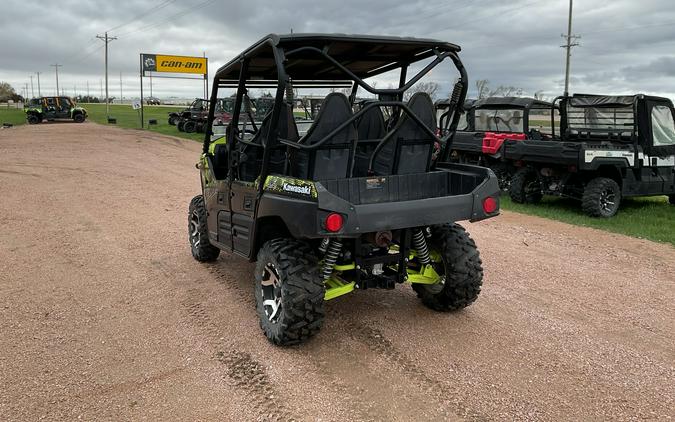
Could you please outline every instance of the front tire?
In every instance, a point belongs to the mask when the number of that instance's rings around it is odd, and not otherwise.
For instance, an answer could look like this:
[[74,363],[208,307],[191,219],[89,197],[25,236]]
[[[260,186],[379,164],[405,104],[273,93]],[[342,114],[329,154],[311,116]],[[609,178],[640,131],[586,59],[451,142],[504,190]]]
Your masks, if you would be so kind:
[[168,124],[172,126],[176,125],[176,121],[174,116],[170,116],[168,119]]
[[582,208],[585,213],[592,217],[609,218],[615,215],[618,211],[621,199],[621,190],[618,184],[613,180],[608,178],[598,177],[590,181],[585,187],[582,198]]
[[85,121],[85,117],[84,114],[79,113],[74,116],[73,117],[74,122],[78,123],[82,123]]
[[540,202],[543,196],[540,182],[536,171],[530,168],[521,168],[513,175],[509,188],[509,193],[513,202],[524,204],[534,204]]
[[41,120],[38,115],[34,114],[30,114],[27,116],[27,120],[28,124],[36,124],[40,123]]
[[413,284],[413,288],[425,306],[436,311],[447,312],[462,309],[473,303],[479,296],[481,289],[483,277],[482,262],[476,244],[463,227],[457,224],[432,227],[432,234],[429,244],[430,249],[440,256],[442,263],[438,263],[439,273],[442,279],[439,283],[431,285],[421,284]]
[[219,255],[220,251],[219,249],[210,244],[208,235],[207,218],[207,213],[203,196],[199,195],[194,197],[190,203],[188,219],[188,232],[192,255],[197,261],[206,262],[215,261]]
[[274,239],[264,244],[258,253],[255,274],[255,291],[256,305],[261,327],[268,340],[274,344],[284,346],[301,343],[318,333],[323,323],[325,287],[319,272],[317,260],[311,248],[303,242],[292,239]]

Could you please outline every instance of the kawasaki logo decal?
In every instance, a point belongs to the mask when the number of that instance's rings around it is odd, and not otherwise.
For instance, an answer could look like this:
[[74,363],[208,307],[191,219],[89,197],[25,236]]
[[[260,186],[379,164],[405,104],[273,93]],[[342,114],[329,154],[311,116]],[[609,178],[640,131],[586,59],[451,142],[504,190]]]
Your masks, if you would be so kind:
[[307,195],[311,195],[311,190],[309,186],[303,186],[291,185],[287,183],[284,183],[282,187],[283,190],[289,192]]

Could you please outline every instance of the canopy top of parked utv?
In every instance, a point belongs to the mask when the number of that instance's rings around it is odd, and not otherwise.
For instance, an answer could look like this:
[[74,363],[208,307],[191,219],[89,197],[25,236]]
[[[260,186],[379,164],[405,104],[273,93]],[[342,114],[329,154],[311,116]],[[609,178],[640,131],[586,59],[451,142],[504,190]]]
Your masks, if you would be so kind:
[[472,108],[519,108],[528,109],[534,107],[545,108],[549,108],[553,105],[549,102],[529,97],[488,97],[475,101]]
[[618,107],[618,108],[630,106],[634,104],[640,99],[654,100],[659,102],[670,101],[669,99],[663,97],[649,96],[641,94],[618,96],[597,95],[589,94],[575,94],[569,98],[569,105],[573,107]]

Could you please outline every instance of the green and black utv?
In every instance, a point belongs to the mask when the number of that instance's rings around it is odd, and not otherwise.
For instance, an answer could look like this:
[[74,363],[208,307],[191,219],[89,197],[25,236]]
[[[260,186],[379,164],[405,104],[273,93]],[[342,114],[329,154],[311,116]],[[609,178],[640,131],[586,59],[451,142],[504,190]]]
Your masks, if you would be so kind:
[[71,120],[78,123],[84,122],[87,117],[87,113],[85,109],[77,106],[75,102],[69,97],[61,96],[59,97],[47,97],[33,98],[27,103],[24,109],[28,124],[36,124],[46,120],[50,121],[59,120]]
[[[460,46],[435,40],[396,37],[313,34],[271,35],[260,40],[218,70],[215,76],[203,149],[198,165],[203,193],[191,199],[188,216],[189,242],[196,261],[215,261],[223,249],[257,262],[254,275],[257,310],[263,332],[273,344],[286,345],[302,342],[318,332],[324,319],[324,302],[354,291],[373,288],[390,289],[408,282],[426,306],[437,311],[452,311],[466,307],[477,299],[482,285],[483,270],[476,244],[456,221],[479,221],[499,214],[499,186],[491,169],[448,162],[448,153],[468,86],[467,74],[459,58]],[[438,132],[434,105],[428,93],[417,92],[404,102],[404,94],[443,61],[460,73],[451,97],[455,111],[442,132]],[[329,92],[307,132],[300,137],[293,114],[294,92],[305,88]],[[273,89],[275,105],[254,130],[243,131],[239,123],[250,89]],[[223,129],[213,124],[216,98],[228,95],[227,90],[236,92],[233,116],[223,136],[211,136]],[[375,87],[376,76],[400,79],[398,86],[385,89]],[[359,91],[373,98],[354,114],[353,104]],[[435,142],[444,147],[438,160],[431,160]],[[392,110],[385,122],[384,109]]]

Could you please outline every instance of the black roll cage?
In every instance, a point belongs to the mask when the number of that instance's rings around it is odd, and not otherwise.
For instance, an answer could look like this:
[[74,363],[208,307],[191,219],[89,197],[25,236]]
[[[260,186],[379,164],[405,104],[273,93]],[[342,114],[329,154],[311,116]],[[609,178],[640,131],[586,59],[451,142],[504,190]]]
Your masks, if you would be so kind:
[[[222,80],[216,75],[213,85],[207,125],[203,145],[203,153],[208,153],[215,110],[215,104],[219,88],[236,88],[237,92],[232,119],[227,129],[228,177],[231,183],[233,177],[235,158],[233,153],[237,143],[263,148],[262,167],[260,171],[260,180],[267,178],[271,151],[280,144],[293,148],[304,150],[310,150],[318,148],[339,132],[357,120],[370,108],[382,106],[390,106],[406,114],[434,140],[440,142],[444,147],[440,161],[447,161],[453,139],[461,114],[458,109],[454,114],[446,135],[440,138],[415,115],[403,101],[403,94],[428,73],[447,58],[451,59],[460,75],[455,87],[457,94],[453,96],[456,101],[455,107],[462,107],[468,91],[468,75],[456,51],[440,51],[436,48],[429,48],[433,55],[418,58],[419,54],[385,65],[370,72],[374,75],[401,68],[399,87],[383,89],[373,87],[328,54],[327,48],[321,49],[311,46],[301,47],[285,52],[282,46],[277,45],[271,38],[261,40],[257,47],[267,43],[271,47],[277,74],[275,100],[267,133],[262,134],[262,143],[258,144],[245,140],[239,136],[238,123],[243,100],[248,88],[273,86],[276,81],[249,79],[248,69],[252,54],[260,49],[249,50],[240,56],[239,80],[235,81],[231,79]],[[352,91],[349,100],[353,104],[359,86],[373,94],[378,95],[378,99],[369,103],[337,128],[312,145],[307,145],[297,142],[271,135],[277,129],[286,88],[289,84],[298,87],[334,88],[339,87],[351,87]],[[348,83],[344,80],[330,80],[294,81],[289,78],[284,64],[289,57],[302,52],[311,52],[328,61],[332,66],[351,79]],[[435,56],[434,60],[406,82],[407,70],[410,64]],[[377,146],[376,151],[382,148],[391,137],[385,136]],[[258,183],[259,194],[262,194],[263,183]],[[354,149],[359,140],[354,138]]]

